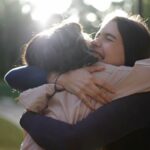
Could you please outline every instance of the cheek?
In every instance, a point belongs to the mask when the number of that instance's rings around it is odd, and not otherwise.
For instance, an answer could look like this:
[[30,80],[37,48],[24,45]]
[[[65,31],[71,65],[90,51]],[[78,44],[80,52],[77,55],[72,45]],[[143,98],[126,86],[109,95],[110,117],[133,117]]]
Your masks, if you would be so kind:
[[124,64],[125,57],[124,48],[125,47],[122,47],[121,45],[119,46],[118,47],[116,54],[117,53],[119,57],[121,62]]
[[104,60],[105,63],[116,65],[123,65],[124,63],[124,48],[121,46],[123,45],[121,45],[117,43],[118,44],[114,43],[116,44],[112,43],[108,43],[106,44],[105,42],[105,45],[103,45],[105,57]]
[[112,64],[115,59],[116,59],[116,55],[112,49],[109,49],[105,50],[105,55],[104,62],[111,64]]
[[122,53],[121,55],[119,50],[118,52],[116,48],[112,49],[113,48],[105,50],[105,57],[104,62],[109,64],[116,65],[123,65],[123,60]]
[[104,48],[105,56],[106,58],[110,59],[110,58],[115,56],[116,54],[116,47],[112,44],[106,44]]

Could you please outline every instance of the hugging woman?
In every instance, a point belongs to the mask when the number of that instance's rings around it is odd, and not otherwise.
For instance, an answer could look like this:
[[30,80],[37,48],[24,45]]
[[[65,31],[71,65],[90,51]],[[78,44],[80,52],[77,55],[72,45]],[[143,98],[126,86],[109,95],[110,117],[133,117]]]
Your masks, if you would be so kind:
[[[93,149],[110,143],[115,141],[124,136],[134,131],[148,126],[149,124],[149,118],[145,116],[149,113],[149,107],[148,102],[149,96],[149,92],[146,94],[133,95],[127,98],[117,100],[98,109],[92,113],[86,118],[74,125],[68,124],[62,121],[58,121],[54,119],[29,112],[24,115],[21,121],[22,126],[28,131],[37,143],[41,146],[46,149]],[[104,37],[104,31],[108,30],[108,25],[112,25],[112,21],[116,26],[118,31],[119,26],[123,21],[131,25],[136,25],[132,21],[128,20],[124,20],[124,18],[118,18],[119,21],[113,20],[107,24],[100,30],[100,34],[98,34],[96,38],[93,42],[97,47],[96,42],[102,42],[102,39],[105,39],[105,37],[112,41],[110,34]],[[136,34],[139,33],[139,38],[142,37],[144,45],[142,50],[149,51],[149,45],[145,43],[149,43],[149,34],[144,34],[148,32],[143,32],[143,27],[139,26],[135,26],[138,28],[133,28]],[[129,58],[132,57],[135,61],[131,65],[133,65],[136,60],[141,59],[147,57],[144,55],[134,55],[137,53],[130,53],[126,50],[132,50],[127,44],[124,39],[125,56],[125,62],[129,62],[133,60]],[[8,79],[10,79],[8,75],[13,76],[14,71],[18,73],[21,70],[13,70],[6,76],[6,80],[10,83]],[[122,33],[119,29],[121,35],[124,36],[125,32]],[[135,39],[136,47],[139,44]],[[35,124],[40,122],[44,122],[41,124]],[[110,57],[105,56],[104,61],[105,59]],[[25,71],[29,68],[23,68]],[[39,129],[43,129],[41,133]],[[62,135],[57,135],[58,132]],[[24,80],[24,76],[19,76],[23,78]],[[135,51],[137,49],[132,49]],[[116,65],[121,65],[120,63]],[[37,68],[35,70],[39,71]],[[113,43],[115,43],[115,39]],[[106,59],[108,61],[110,59]],[[141,56],[142,58],[138,57]],[[95,49],[98,50],[98,48]]]

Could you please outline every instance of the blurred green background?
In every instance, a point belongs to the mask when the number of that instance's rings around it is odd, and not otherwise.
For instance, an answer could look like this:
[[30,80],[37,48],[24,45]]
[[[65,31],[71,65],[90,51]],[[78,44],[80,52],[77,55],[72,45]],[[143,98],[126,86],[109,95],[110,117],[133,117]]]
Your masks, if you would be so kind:
[[[38,32],[64,20],[73,21],[78,22],[82,24],[85,32],[94,34],[97,30],[102,19],[102,18],[110,12],[123,13],[135,14],[139,14],[146,19],[148,24],[150,24],[149,18],[150,16],[150,0],[54,0],[56,1],[50,0],[0,0],[0,105],[2,105],[1,101],[5,99],[9,99],[15,102],[15,97],[17,97],[19,93],[13,90],[6,84],[5,84],[3,79],[6,72],[15,67],[21,65],[20,57],[22,45],[30,39],[34,35]],[[18,150],[23,137],[21,129],[6,118],[2,118],[0,113],[0,150]]]
[[23,138],[23,135],[22,130],[15,125],[11,122],[3,118],[0,118],[0,150],[19,150],[21,142]]

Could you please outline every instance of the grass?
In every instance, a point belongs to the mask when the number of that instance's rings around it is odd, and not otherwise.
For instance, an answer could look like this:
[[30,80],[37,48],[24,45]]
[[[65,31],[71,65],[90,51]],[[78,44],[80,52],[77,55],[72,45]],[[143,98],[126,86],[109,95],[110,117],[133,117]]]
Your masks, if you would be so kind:
[[23,138],[22,130],[15,125],[10,122],[7,120],[3,118],[0,118],[0,150],[18,150],[20,149],[20,145]]
[[[0,118],[0,150],[18,150],[20,149],[20,145],[23,139],[23,134],[21,129],[19,128],[14,124],[7,120],[3,118]],[[13,99],[17,97],[18,97],[19,92],[18,94],[18,92],[11,89],[11,87],[9,87],[1,78],[0,81],[0,99],[1,101],[2,97],[11,97]]]

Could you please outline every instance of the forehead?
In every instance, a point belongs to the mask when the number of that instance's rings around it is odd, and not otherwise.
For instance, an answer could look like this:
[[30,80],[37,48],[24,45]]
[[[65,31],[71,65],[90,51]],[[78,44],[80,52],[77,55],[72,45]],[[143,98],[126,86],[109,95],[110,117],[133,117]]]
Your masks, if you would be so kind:
[[110,34],[114,36],[118,39],[119,38],[121,38],[121,36],[118,29],[117,23],[115,21],[111,21],[105,25],[102,26],[98,32],[98,33],[103,34]]

